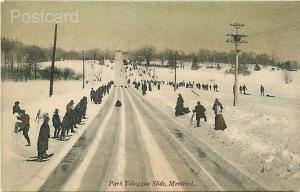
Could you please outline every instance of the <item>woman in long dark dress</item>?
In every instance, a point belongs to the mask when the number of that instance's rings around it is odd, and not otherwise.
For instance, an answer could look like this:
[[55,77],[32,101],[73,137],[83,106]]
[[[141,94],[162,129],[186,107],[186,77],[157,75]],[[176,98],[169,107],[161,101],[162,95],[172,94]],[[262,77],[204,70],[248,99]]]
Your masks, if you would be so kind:
[[183,112],[184,108],[184,100],[181,94],[178,94],[178,96],[175,109],[175,116],[180,116],[184,114]]
[[213,103],[213,108],[215,115],[215,130],[223,130],[227,128],[227,126],[224,120],[222,113],[223,107],[222,105],[216,97],[214,104]]

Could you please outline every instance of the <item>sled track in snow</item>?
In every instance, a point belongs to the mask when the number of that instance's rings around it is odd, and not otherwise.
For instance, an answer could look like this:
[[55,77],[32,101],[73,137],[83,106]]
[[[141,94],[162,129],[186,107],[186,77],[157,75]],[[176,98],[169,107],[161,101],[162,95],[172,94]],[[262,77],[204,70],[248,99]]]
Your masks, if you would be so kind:
[[[202,141],[195,137],[188,130],[169,115],[165,113],[148,101],[136,91],[131,88],[122,88],[117,85],[113,96],[111,95],[91,124],[85,131],[68,153],[38,190],[43,191],[130,191],[134,190],[143,191],[163,191],[167,190],[178,191],[205,191],[212,190],[216,191],[239,190],[264,190],[263,187],[226,161]],[[120,185],[108,185],[113,181],[118,182],[126,180],[141,181],[149,182],[158,181],[163,181],[167,183],[171,181],[183,182],[193,182],[192,186],[148,186],[140,187]],[[116,99],[120,99],[122,103],[121,109],[114,106]]]
[[[210,146],[202,140],[192,135],[192,133],[188,133],[186,128],[169,115],[162,111],[144,98],[134,89],[132,87],[130,92],[132,96],[137,101],[150,113],[153,120],[160,122],[169,137],[167,137],[174,146],[179,152],[184,159],[188,162],[192,170],[203,176],[199,176],[203,179],[205,176],[209,178],[209,182],[207,179],[205,184],[209,183],[210,190],[265,190],[265,188],[258,182],[250,176],[233,164],[226,160],[221,156]],[[181,137],[185,137],[187,141],[180,140],[178,137],[178,133],[180,133]],[[208,161],[203,161],[203,156],[207,156]],[[222,174],[222,177],[218,176]]]

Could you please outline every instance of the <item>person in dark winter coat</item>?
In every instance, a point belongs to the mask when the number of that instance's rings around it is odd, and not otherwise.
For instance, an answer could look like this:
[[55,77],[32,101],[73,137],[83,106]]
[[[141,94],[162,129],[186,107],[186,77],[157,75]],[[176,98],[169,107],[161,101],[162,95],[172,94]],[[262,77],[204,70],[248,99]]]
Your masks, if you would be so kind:
[[41,126],[38,138],[37,146],[38,156],[38,160],[42,160],[43,158],[47,158],[48,156],[49,155],[45,152],[48,150],[48,141],[50,137],[50,128],[48,124],[49,120],[49,118],[48,114],[45,114],[43,118],[44,120],[42,125]]
[[119,100],[117,100],[115,106],[117,107],[121,107],[122,104],[121,103]]
[[[106,88],[106,91],[109,95],[110,85],[111,84],[108,84]],[[130,82],[129,81],[129,83],[130,83]]]
[[243,94],[246,94],[246,91],[247,89],[245,85],[243,85],[242,90],[243,90]]
[[151,82],[150,81],[148,88],[149,86],[149,91],[153,91],[152,90]]
[[202,105],[201,105],[200,101],[198,101],[196,107],[195,105],[195,110],[193,112],[197,113],[196,114],[197,127],[201,126],[200,125],[200,119],[203,118],[204,118],[205,123],[207,121],[205,113],[206,110],[204,106]]
[[75,132],[73,128],[74,128],[75,119],[74,114],[74,101],[72,100],[67,104],[66,109],[66,113],[68,122],[67,133],[68,135],[70,128],[71,130],[71,132],[74,133],[75,133]]
[[69,129],[71,130],[71,133],[75,133],[77,132],[73,129],[78,127],[76,127],[76,113],[78,113],[74,110],[76,109],[72,109],[70,115],[70,119],[68,120],[70,120],[69,124],[70,122],[69,126],[70,125]]
[[147,86],[145,82],[142,86],[142,95],[144,96],[145,95],[147,90]]
[[184,100],[181,94],[179,94],[177,100],[175,110],[175,116],[179,116],[183,115],[184,105]]
[[227,126],[225,122],[222,114],[223,108],[222,104],[221,104],[217,98],[216,98],[212,109],[214,110],[215,118],[215,130],[223,130],[227,128]]
[[264,88],[261,84],[260,90],[261,96],[264,96]]
[[23,131],[23,135],[28,143],[26,146],[31,146],[30,139],[28,134],[30,126],[30,119],[29,115],[25,113],[25,110],[21,110],[20,112],[20,116],[17,117],[17,119],[21,120],[21,124],[20,124],[21,126],[19,130],[20,131],[22,130]]
[[[82,114],[80,115],[82,115],[82,119],[88,119],[86,117],[87,103],[87,97],[84,96],[80,102],[80,106]],[[108,88],[107,90],[109,90]]]
[[60,139],[62,142],[65,138],[65,136],[66,130],[67,130],[69,125],[68,126],[67,112],[63,118],[61,125],[61,132]]
[[93,101],[95,96],[95,91],[92,87],[90,93],[90,100]]
[[19,101],[16,101],[14,106],[13,107],[13,114],[18,113],[20,113],[21,109],[19,105]]
[[61,121],[60,117],[58,113],[59,113],[59,110],[57,109],[55,109],[55,111],[52,117],[52,122],[55,129],[54,134],[54,138],[58,138],[60,130],[61,130]]
[[[16,101],[14,106],[13,107],[13,115],[17,114],[18,116],[21,111],[21,109],[19,105],[19,101]],[[17,121],[16,123],[15,121],[15,129],[14,131],[16,134],[21,127],[21,122]]]

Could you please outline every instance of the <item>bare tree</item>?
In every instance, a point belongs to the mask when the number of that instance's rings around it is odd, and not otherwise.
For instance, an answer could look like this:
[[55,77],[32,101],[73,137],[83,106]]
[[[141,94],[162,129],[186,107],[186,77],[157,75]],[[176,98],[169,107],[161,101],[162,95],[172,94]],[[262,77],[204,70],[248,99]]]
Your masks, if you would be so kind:
[[146,46],[148,47],[143,47],[140,52],[141,56],[145,59],[146,63],[146,66],[149,66],[150,65],[150,61],[154,58],[156,50],[153,46]]

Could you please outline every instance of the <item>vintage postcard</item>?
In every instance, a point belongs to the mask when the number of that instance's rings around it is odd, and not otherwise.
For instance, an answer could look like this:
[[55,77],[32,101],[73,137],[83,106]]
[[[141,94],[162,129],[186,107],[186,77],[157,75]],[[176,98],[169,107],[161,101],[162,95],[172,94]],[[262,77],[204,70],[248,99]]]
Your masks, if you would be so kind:
[[298,191],[300,187],[300,39],[300,2],[293,1],[84,1],[25,1],[1,0],[1,191]]

